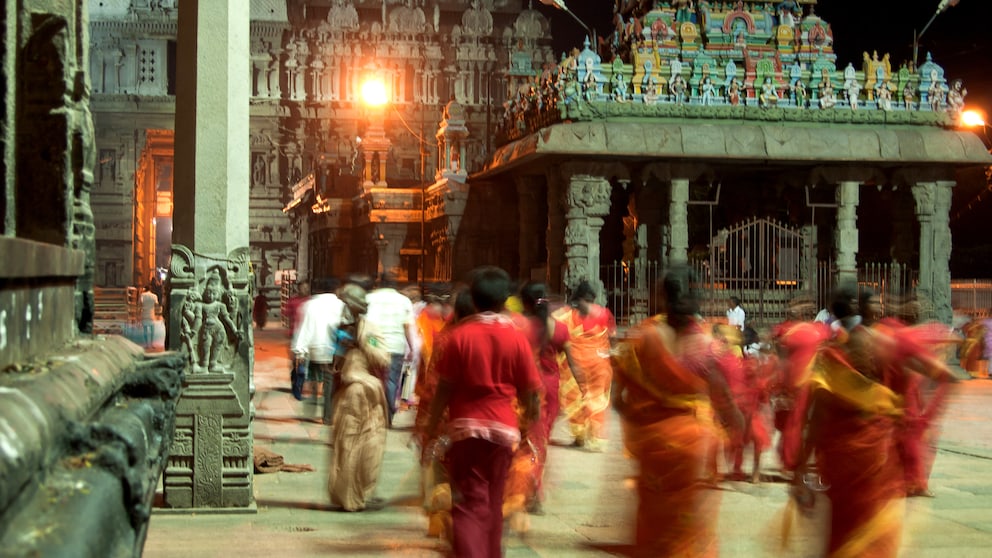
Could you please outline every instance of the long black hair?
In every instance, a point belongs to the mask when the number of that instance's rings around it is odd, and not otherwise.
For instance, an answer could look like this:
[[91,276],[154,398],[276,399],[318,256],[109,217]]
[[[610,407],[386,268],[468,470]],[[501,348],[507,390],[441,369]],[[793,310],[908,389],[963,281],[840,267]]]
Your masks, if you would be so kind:
[[694,321],[700,310],[698,298],[691,287],[692,277],[692,270],[688,266],[679,265],[669,268],[664,277],[662,286],[666,303],[667,321],[674,329],[681,329]]

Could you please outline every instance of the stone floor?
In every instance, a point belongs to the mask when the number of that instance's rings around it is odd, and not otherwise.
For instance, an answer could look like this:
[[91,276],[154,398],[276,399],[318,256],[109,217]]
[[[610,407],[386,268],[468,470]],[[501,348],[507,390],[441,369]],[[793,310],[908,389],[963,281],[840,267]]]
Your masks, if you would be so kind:
[[[388,504],[380,511],[356,513],[331,511],[325,492],[328,433],[314,404],[294,400],[288,390],[288,340],[283,329],[256,331],[256,419],[254,424],[255,442],[284,456],[287,463],[314,465],[316,472],[255,475],[256,514],[154,513],[145,547],[146,558],[310,556],[443,556],[445,547],[435,539],[425,538],[426,521],[418,506],[418,470],[406,426],[413,420],[409,412],[398,414],[397,429],[389,432],[385,460],[377,492]],[[945,416],[931,486],[936,498],[908,500],[902,557],[987,557],[992,553],[992,380],[968,380],[961,383]],[[568,447],[568,434],[558,429],[548,459],[548,499],[543,516],[532,516],[528,533],[505,533],[504,542],[506,557],[573,557],[622,555],[632,533],[631,520],[635,503],[632,478],[636,467],[622,452],[618,420],[612,420],[609,449],[600,455]],[[719,487],[723,497],[719,518],[721,556],[772,557],[819,557],[816,532],[826,502],[817,502],[818,515],[795,524],[791,544],[782,551],[779,542],[787,490],[782,483],[725,482]],[[764,471],[774,475],[776,464],[768,463]]]

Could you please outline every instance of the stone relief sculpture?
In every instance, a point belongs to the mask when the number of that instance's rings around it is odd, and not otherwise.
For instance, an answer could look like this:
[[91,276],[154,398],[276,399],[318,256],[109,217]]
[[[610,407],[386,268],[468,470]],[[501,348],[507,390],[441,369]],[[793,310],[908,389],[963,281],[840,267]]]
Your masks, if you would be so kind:
[[357,12],[353,4],[344,0],[334,0],[334,4],[329,11],[327,20],[332,29],[339,30],[357,31],[359,27],[359,20]]
[[209,270],[200,299],[193,308],[194,320],[192,331],[197,337],[198,345],[194,353],[195,357],[194,372],[222,372],[223,368],[218,362],[221,350],[226,343],[239,338],[239,330],[232,318],[236,310],[227,306],[233,299],[219,265]]

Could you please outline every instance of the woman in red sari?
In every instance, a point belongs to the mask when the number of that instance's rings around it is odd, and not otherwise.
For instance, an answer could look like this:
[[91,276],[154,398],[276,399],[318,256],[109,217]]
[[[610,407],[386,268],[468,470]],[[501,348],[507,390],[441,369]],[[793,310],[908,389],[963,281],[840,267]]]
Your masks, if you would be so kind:
[[709,459],[723,434],[717,416],[735,431],[741,430],[743,420],[733,403],[723,376],[719,371],[712,338],[704,333],[695,316],[698,306],[675,271],[666,276],[667,318],[654,317],[635,327],[617,347],[617,390],[614,404],[623,419],[624,444],[640,465],[635,543],[635,555],[643,556],[716,557],[717,553],[716,519],[719,514],[720,492],[712,487],[709,476]]
[[512,516],[526,511],[540,513],[544,499],[543,478],[552,427],[560,412],[559,395],[559,377],[558,355],[567,355],[569,334],[564,324],[550,317],[546,288],[543,283],[532,282],[524,286],[519,294],[524,313],[515,315],[514,321],[529,339],[543,383],[543,397],[539,421],[529,427],[525,440],[516,451],[512,462],[504,499],[504,517],[511,518],[511,525],[518,530],[525,530],[527,524],[514,521]]
[[901,534],[903,504],[906,491],[905,471],[899,448],[906,411],[904,394],[907,374],[912,374],[898,358],[897,341],[883,328],[871,327],[881,314],[878,297],[868,293],[862,295],[860,316],[857,308],[856,285],[839,288],[831,309],[842,325],[836,339],[824,346],[817,356],[808,384],[811,395],[806,438],[795,478],[798,485],[805,480],[806,456],[815,451],[817,471],[824,481],[831,504],[831,520],[827,554],[833,558],[849,557],[887,558],[897,556]]
[[581,281],[572,295],[573,306],[564,308],[555,314],[555,318],[563,323],[569,332],[569,342],[571,361],[566,363],[564,357],[558,359],[561,369],[561,382],[560,389],[561,405],[570,422],[570,428],[575,440],[574,445],[594,451],[604,451],[606,439],[606,418],[610,404],[610,395],[613,373],[610,361],[610,353],[616,326],[614,317],[608,309],[595,303],[595,289],[586,281]]

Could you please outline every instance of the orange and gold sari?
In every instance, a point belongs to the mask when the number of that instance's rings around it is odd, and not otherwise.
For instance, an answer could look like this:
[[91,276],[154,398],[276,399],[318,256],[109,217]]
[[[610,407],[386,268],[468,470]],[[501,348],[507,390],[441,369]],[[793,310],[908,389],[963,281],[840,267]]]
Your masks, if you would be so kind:
[[613,316],[605,307],[593,304],[588,315],[582,316],[577,309],[565,307],[553,316],[565,325],[569,332],[569,346],[573,363],[578,369],[580,382],[570,368],[563,354],[558,357],[561,372],[559,391],[561,406],[569,420],[571,432],[577,445],[584,445],[594,450],[602,450],[605,443],[606,419],[610,403],[613,372],[610,362],[611,338],[615,333],[616,328]]
[[635,543],[637,556],[711,557],[717,555],[716,519],[719,514],[720,493],[709,485],[708,459],[722,436],[721,427],[714,423],[705,371],[698,368],[705,365],[706,342],[699,343],[678,356],[669,350],[658,321],[650,319],[630,332],[628,339],[618,345],[616,354],[618,399],[615,404],[623,419],[624,441],[629,452],[640,462]]

